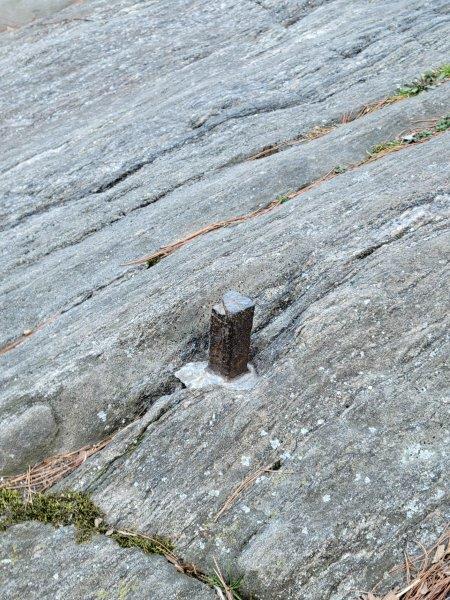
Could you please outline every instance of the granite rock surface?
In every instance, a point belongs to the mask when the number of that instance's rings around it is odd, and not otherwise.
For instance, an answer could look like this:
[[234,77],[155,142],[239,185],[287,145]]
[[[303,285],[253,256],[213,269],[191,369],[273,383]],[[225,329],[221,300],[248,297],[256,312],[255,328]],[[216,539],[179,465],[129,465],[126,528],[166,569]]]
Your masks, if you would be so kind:
[[79,544],[75,543],[75,533],[72,527],[66,527],[55,530],[52,526],[32,522],[14,526],[2,535],[2,542],[0,546],[0,581],[3,599],[12,600],[22,600],[26,598],[44,598],[54,600],[139,600],[146,598],[153,600],[210,600],[217,597],[212,590],[193,579],[178,573],[160,556],[148,556],[137,550],[120,548],[112,540],[100,535],[89,542]]
[[[373,585],[398,561],[405,541],[431,538],[449,517],[445,479],[448,426],[448,296],[449,134],[444,132],[367,162],[368,152],[376,145],[428,127],[449,112],[450,84],[443,83],[417,95],[361,115],[363,107],[391,96],[420,73],[448,62],[448,17],[445,1],[247,0],[208,4],[194,0],[138,2],[94,0],[77,4],[21,28],[0,33],[1,236],[0,379],[0,472],[17,473],[52,453],[76,449],[118,431],[112,443],[58,485],[90,492],[113,523],[170,536],[183,557],[210,571],[213,557],[245,574],[244,593],[266,600],[349,600]],[[236,289],[257,303],[251,355],[259,379],[251,389],[185,390],[173,373],[188,362],[206,360],[210,309],[228,289]],[[218,221],[249,213],[301,187],[305,192],[262,216],[199,237],[148,269],[126,263]],[[67,561],[63,532],[25,524],[20,529],[61,548],[59,561]],[[217,516],[230,494],[245,478],[260,469],[260,476],[229,508]],[[322,138],[308,134],[327,127]],[[24,566],[32,560],[21,548]]]

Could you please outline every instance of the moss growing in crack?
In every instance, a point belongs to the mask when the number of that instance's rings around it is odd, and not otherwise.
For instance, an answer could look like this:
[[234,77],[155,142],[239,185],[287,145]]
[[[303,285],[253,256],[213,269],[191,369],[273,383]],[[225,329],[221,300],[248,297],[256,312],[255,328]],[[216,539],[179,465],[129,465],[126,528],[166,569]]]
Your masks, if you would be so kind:
[[443,132],[450,128],[450,114],[449,114],[439,120],[435,127],[435,131],[438,132]]
[[[86,542],[95,534],[106,535],[123,548],[137,548],[146,554],[157,554],[163,556],[180,571],[217,590],[221,590],[234,600],[245,600],[240,590],[243,578],[233,576],[228,572],[226,578],[222,575],[216,562],[216,568],[212,574],[206,574],[193,565],[185,563],[173,554],[174,545],[169,539],[159,536],[149,536],[131,531],[112,528],[105,520],[103,512],[98,508],[88,495],[82,492],[65,491],[58,493],[37,493],[32,495],[32,501],[25,501],[20,491],[0,487],[0,531],[4,531],[13,525],[30,521],[37,521],[57,527],[73,525],[76,529],[76,542]],[[125,585],[119,589],[119,596],[125,598],[131,589]],[[102,589],[97,592],[98,600],[106,598],[106,591]]]
[[164,256],[165,255],[155,255],[147,260],[146,263],[145,262],[147,268],[150,268],[160,262]]
[[409,84],[402,87],[398,90],[398,96],[403,97],[412,97],[450,78],[450,64],[445,64],[438,68],[427,72],[426,72]]
[[369,156],[372,157],[378,155],[382,153],[386,153],[398,149],[405,144],[400,140],[392,140],[373,146],[369,152]]
[[9,526],[28,521],[37,521],[58,527],[72,525],[76,528],[76,540],[80,542],[87,541],[95,534],[103,534],[114,539],[122,548],[140,548],[144,553],[164,555],[172,551],[174,546],[171,541],[158,536],[152,537],[129,531],[116,530],[108,525],[104,520],[104,514],[93,502],[87,494],[80,492],[65,491],[60,493],[50,494],[39,493],[32,496],[32,501],[26,502],[18,491],[7,489],[0,489],[0,531],[5,531]]
[[411,139],[406,138],[402,141],[407,141],[407,142],[411,141],[414,143],[422,140],[427,139],[433,135],[433,132],[429,130],[423,130],[416,133],[411,136]]
[[395,151],[409,144],[419,143],[432,137],[436,134],[441,133],[450,128],[450,115],[446,115],[436,122],[432,128],[414,132],[405,136],[379,144],[371,148],[368,152],[370,158]]
[[278,201],[280,205],[285,203],[289,201],[290,199],[291,198],[287,195],[282,195],[278,197],[277,200]]
[[174,548],[174,544],[169,540],[160,536],[147,536],[127,531],[118,531],[114,530],[110,537],[115,540],[118,545],[124,548],[137,548],[147,554],[158,554],[164,556],[172,552]]
[[33,496],[32,502],[25,502],[18,491],[5,489],[0,489],[0,530],[4,530],[10,526],[22,522],[34,520],[50,524],[56,527],[71,525],[75,525],[77,541],[84,541],[90,538],[97,530],[95,524],[97,519],[102,519],[102,511],[92,502],[88,496],[80,492],[64,492],[57,494],[37,494]]
[[405,136],[401,140],[402,142],[411,143],[419,142],[429,138],[438,133],[446,131],[450,126],[450,115],[446,115],[440,119],[435,122],[434,126],[430,129],[415,132],[415,133]]

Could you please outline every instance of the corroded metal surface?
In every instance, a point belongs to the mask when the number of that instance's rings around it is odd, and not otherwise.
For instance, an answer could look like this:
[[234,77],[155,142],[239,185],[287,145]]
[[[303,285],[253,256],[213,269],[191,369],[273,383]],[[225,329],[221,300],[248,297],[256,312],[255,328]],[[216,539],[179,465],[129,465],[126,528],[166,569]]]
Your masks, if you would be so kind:
[[209,368],[227,378],[234,378],[248,371],[248,366],[250,346],[250,338],[253,321],[254,307],[252,300],[233,290],[224,295],[221,303],[215,305],[212,310],[210,328]]

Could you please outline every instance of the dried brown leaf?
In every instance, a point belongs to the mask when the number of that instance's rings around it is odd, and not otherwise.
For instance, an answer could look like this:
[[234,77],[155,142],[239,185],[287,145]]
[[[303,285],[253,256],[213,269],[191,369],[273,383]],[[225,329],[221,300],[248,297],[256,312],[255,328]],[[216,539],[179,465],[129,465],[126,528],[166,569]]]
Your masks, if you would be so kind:
[[397,598],[401,598],[403,596],[409,591],[418,585],[421,581],[420,579],[416,579],[413,581],[399,592],[396,595]]
[[428,582],[424,582],[420,588],[419,593],[422,595],[424,595],[428,593],[429,589],[427,583]]
[[445,544],[439,544],[437,548],[433,560],[432,559],[432,564],[434,564],[438,562],[444,557],[446,552],[446,548]]

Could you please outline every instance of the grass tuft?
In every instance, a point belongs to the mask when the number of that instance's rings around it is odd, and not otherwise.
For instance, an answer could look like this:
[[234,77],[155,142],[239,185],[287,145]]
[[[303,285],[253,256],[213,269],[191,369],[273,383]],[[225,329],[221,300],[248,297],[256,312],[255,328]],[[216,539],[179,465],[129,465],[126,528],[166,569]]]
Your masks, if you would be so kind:
[[395,139],[384,142],[373,147],[368,151],[369,159],[373,159],[375,157],[379,158],[384,155],[398,150],[409,144],[419,143],[447,130],[450,126],[450,114],[438,120],[435,118],[434,123],[430,129],[419,130]]
[[174,544],[169,540],[160,536],[152,536],[152,537],[124,530],[125,531],[119,530],[111,533],[111,538],[115,540],[121,548],[137,548],[146,554],[157,554],[165,556],[167,553],[172,552],[174,548]]
[[450,78],[450,64],[445,64],[435,70],[427,71],[410,83],[400,88],[397,93],[397,95],[404,98],[415,96],[424,91]]
[[228,568],[226,577],[223,575],[216,560],[214,559],[215,568],[212,574],[209,574],[204,577],[203,581],[218,592],[220,597],[226,600],[243,600],[241,593],[241,588],[243,581],[243,576],[234,576]]

